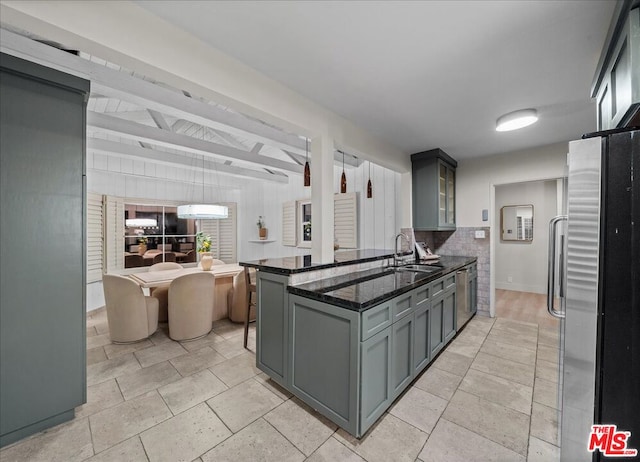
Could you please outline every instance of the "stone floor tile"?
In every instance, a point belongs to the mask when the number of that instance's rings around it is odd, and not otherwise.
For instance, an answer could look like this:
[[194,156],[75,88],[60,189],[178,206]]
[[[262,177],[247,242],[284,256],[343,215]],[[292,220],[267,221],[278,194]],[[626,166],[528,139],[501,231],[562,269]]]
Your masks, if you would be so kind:
[[203,337],[195,340],[187,341],[180,342],[182,347],[189,351],[195,351],[201,349],[206,346],[212,346],[216,344],[225,340],[224,338],[215,333],[216,332],[211,331],[210,333]]
[[232,387],[246,380],[255,376],[261,372],[256,366],[255,354],[248,352],[220,363],[210,368],[210,370],[228,386]]
[[537,336],[528,336],[504,330],[496,329],[492,329],[487,338],[488,341],[492,341],[504,343],[518,347],[533,350],[535,351],[537,347]]
[[290,399],[293,395],[288,391],[283,388],[274,381],[267,376],[264,372],[262,372],[254,377],[253,378],[254,380],[266,387],[271,391],[284,400]]
[[530,435],[527,462],[560,462],[560,448],[545,441],[539,439]]
[[203,454],[233,434],[204,402],[190,409],[143,432],[140,436],[150,462],[189,462]]
[[546,361],[555,364],[559,364],[559,349],[544,344],[540,344],[538,347],[538,359]]
[[171,417],[171,412],[158,393],[154,391],[116,406],[100,412],[89,417],[95,452],[100,452],[153,426]]
[[82,461],[94,454],[92,445],[90,429],[88,419],[84,418],[62,424],[22,440],[0,450],[0,461],[5,462],[18,462],[22,461],[35,462],[69,462]]
[[104,346],[105,352],[108,358],[113,358],[117,356],[133,352],[154,346],[154,344],[148,339],[141,340],[143,341],[133,343],[125,344],[114,344],[112,343]]
[[206,346],[202,348],[177,357],[170,360],[171,364],[177,369],[180,374],[184,377],[208,368],[225,361],[227,359],[209,346]]
[[[243,333],[241,335],[224,339],[223,341],[215,343],[212,347],[218,352],[226,358],[232,358],[247,352],[247,348],[246,350],[243,345],[244,339]],[[248,342],[248,347],[251,347],[250,342]]]
[[87,366],[106,360],[107,356],[103,347],[93,348],[94,349],[87,350],[86,362]]
[[458,389],[462,390],[480,397],[492,402],[520,412],[524,414],[530,415],[533,388],[473,369],[470,369],[462,381]]
[[98,334],[99,335],[106,334],[110,333],[109,332],[108,324],[106,320],[106,315],[104,321],[96,323],[95,326],[94,326]]
[[449,400],[453,395],[457,389],[463,377],[439,369],[435,367],[429,367],[414,384],[413,386],[428,392],[446,400]]
[[536,362],[536,370],[535,374],[536,378],[540,378],[558,383],[559,379],[559,368],[558,364],[557,364],[539,359]]
[[310,457],[306,459],[306,462],[366,462],[365,460],[332,437],[330,437],[327,441],[314,452]]
[[550,407],[557,409],[559,408],[558,397],[558,382],[550,381],[540,378],[536,378],[535,381],[533,396],[533,401],[544,405]]
[[236,462],[241,461],[264,462],[297,462],[305,460],[305,456],[268,423],[263,419],[259,419],[201,456],[202,462]]
[[477,370],[531,387],[533,387],[535,367],[527,365],[480,352],[471,366],[471,368]]
[[87,349],[91,349],[99,347],[102,347],[111,343],[111,341],[108,333],[104,334],[87,337],[86,341],[86,345]]
[[227,322],[216,321],[214,323],[213,332],[222,337],[226,339],[240,335],[244,333],[244,325],[239,323],[238,324]]
[[207,403],[234,433],[261,417],[282,403],[283,400],[254,380],[248,380],[206,401]]
[[128,354],[87,366],[87,386],[94,385],[126,374],[142,368],[133,354]]
[[139,437],[137,435],[116,445],[88,459],[87,462],[147,462],[148,459]]
[[158,391],[174,415],[176,415],[228,389],[216,376],[207,369],[164,386],[158,389]]
[[155,345],[160,345],[164,343],[168,343],[175,342],[169,337],[168,328],[168,324],[160,324],[157,330],[153,335],[148,338]]
[[302,452],[308,457],[329,438],[337,429],[336,425],[324,417],[296,398],[286,401],[265,415],[264,419],[279,431],[286,439],[292,443]]
[[340,428],[334,436],[337,440],[369,462],[414,462],[427,439],[428,435],[394,416],[386,413],[381,419],[360,441]]
[[179,343],[172,341],[168,342],[162,343],[152,347],[137,351],[133,353],[140,363],[141,367],[148,367],[155,364],[172,359],[187,353],[187,352]]
[[441,418],[418,457],[423,461],[452,462],[467,462],[472,461],[495,462],[525,462],[525,457],[472,431]]
[[84,417],[114,406],[124,401],[124,399],[117,384],[115,379],[110,379],[110,380],[94,385],[87,387],[87,403],[75,408],[75,419]]
[[491,340],[487,340],[483,345],[480,351],[484,353],[499,357],[524,364],[529,365],[534,365],[536,361],[536,351],[531,349],[523,348],[508,344]]
[[475,358],[483,342],[474,342],[470,340],[466,340],[462,338],[457,338],[449,344],[446,348],[446,352],[455,353],[471,358]]
[[86,328],[86,338],[98,335],[97,332],[97,331],[94,326],[92,326]]
[[558,445],[558,410],[538,403],[534,402],[532,406],[531,424],[530,435],[545,441],[554,445]]
[[559,348],[560,333],[558,328],[552,328],[540,327],[538,335],[538,345],[543,344],[555,348]]
[[448,403],[448,400],[443,399],[418,388],[413,387],[408,389],[402,397],[390,408],[389,413],[410,424],[426,433],[430,433],[433,429]]
[[526,457],[529,432],[529,416],[524,414],[478,397],[458,389],[443,414],[443,418],[474,432]]
[[176,370],[169,362],[165,361],[136,371],[129,374],[118,377],[117,381],[125,400],[129,400],[153,390],[181,379],[180,374]]
[[446,351],[446,350],[440,354],[433,364],[434,367],[459,376],[464,376],[474,359],[456,353]]

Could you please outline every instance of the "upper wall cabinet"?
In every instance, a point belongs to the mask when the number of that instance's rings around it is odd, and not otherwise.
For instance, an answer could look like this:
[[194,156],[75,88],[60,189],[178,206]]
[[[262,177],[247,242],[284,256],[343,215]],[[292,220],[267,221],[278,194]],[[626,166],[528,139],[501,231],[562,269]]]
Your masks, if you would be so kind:
[[640,121],[640,8],[629,10],[623,6],[618,14],[614,16],[607,43],[604,47],[592,89],[592,97],[596,97],[598,130],[606,130],[621,127],[637,125]]
[[457,165],[456,161],[440,149],[435,149],[414,154],[410,157],[412,161],[412,191],[413,213],[413,229],[427,231],[452,230],[456,229],[455,212],[455,172]]

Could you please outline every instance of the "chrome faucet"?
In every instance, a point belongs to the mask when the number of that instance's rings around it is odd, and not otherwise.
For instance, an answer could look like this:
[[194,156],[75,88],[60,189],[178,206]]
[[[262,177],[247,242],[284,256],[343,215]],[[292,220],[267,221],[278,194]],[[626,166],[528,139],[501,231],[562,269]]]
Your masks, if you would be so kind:
[[401,232],[396,235],[395,238],[394,260],[394,266],[398,266],[398,262],[400,261],[399,253],[400,253],[398,246],[399,238],[401,243],[401,241],[402,236],[406,240],[407,244],[410,244],[409,239],[407,235]]

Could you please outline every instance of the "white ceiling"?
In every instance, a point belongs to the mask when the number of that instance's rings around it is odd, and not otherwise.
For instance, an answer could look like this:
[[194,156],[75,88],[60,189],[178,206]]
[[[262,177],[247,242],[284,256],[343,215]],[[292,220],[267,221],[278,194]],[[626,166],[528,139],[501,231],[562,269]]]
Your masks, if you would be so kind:
[[[307,1],[136,1],[140,6],[195,35],[213,46],[350,120],[408,153],[440,147],[455,158],[461,159],[517,150],[569,140],[595,129],[595,106],[590,97],[590,87],[615,5],[615,1],[581,1],[353,1],[349,2]],[[501,114],[528,107],[536,108],[541,116],[537,124],[519,131],[495,133],[495,121]]]

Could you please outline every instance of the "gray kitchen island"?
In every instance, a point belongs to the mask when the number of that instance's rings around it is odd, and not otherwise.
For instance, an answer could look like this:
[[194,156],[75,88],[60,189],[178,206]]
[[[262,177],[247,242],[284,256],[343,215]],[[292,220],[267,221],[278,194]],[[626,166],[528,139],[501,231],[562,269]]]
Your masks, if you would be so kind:
[[290,392],[356,437],[361,437],[420,374],[455,335],[459,328],[456,324],[456,274],[461,269],[474,276],[476,269],[476,257],[443,257],[437,262],[413,270],[404,266],[397,268],[386,266],[394,252],[382,250],[359,250],[336,253],[336,261],[326,264],[312,264],[309,257],[293,257],[239,263],[257,269],[258,312],[257,317],[256,356],[257,367]]

